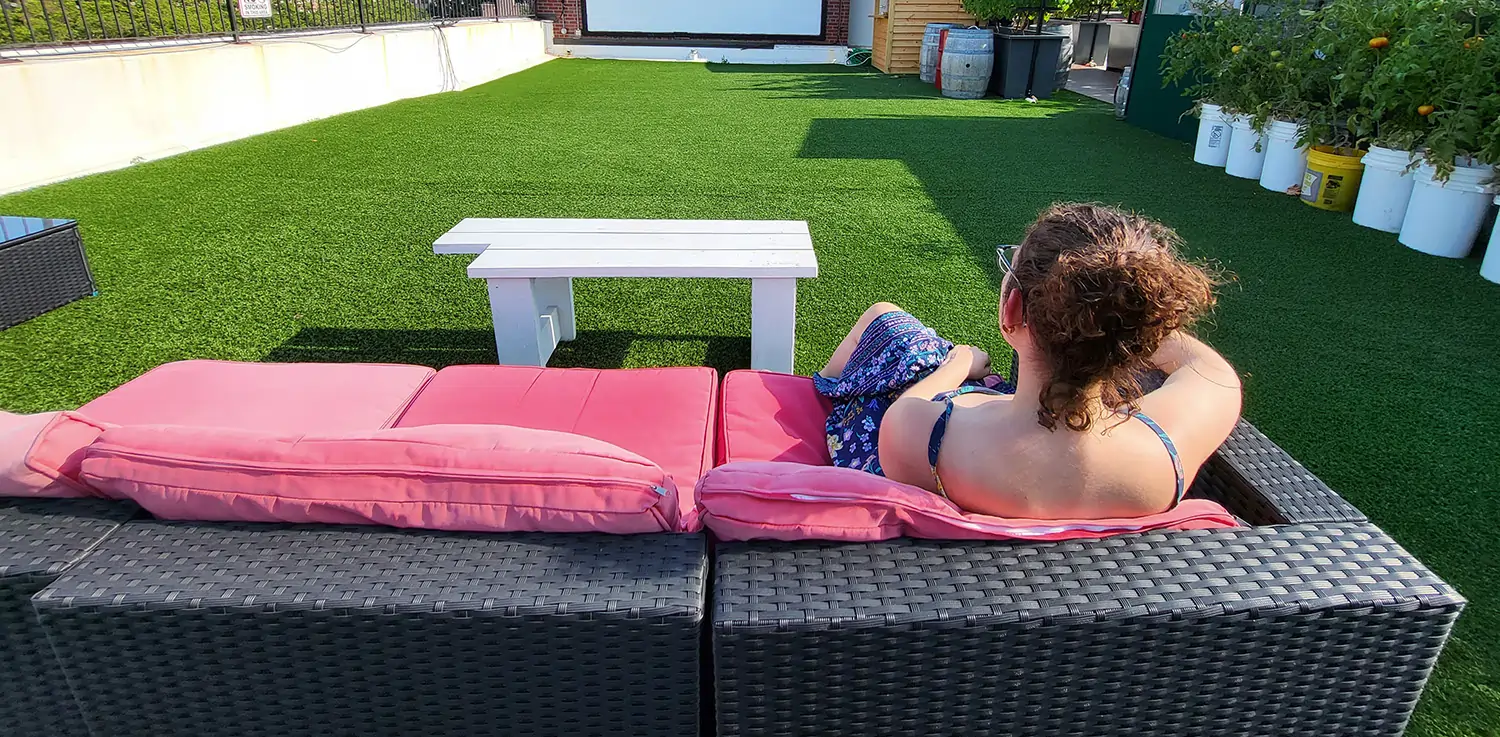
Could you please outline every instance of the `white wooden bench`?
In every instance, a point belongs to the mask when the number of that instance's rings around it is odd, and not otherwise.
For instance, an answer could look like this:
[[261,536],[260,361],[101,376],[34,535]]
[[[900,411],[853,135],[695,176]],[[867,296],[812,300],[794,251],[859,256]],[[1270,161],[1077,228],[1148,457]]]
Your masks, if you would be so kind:
[[435,254],[477,254],[468,268],[468,277],[486,279],[500,364],[544,365],[559,342],[576,338],[572,282],[574,277],[653,277],[748,278],[752,280],[751,367],[791,373],[795,353],[796,279],[817,277],[818,267],[807,224],[800,221],[730,221],[466,218],[434,243]]

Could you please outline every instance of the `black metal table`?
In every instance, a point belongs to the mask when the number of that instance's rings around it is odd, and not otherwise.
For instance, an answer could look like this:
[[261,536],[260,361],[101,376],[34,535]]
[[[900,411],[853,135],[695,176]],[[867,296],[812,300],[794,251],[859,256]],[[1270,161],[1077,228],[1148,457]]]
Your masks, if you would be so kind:
[[70,219],[0,216],[0,329],[8,328],[78,299],[96,294],[95,287],[75,221]]

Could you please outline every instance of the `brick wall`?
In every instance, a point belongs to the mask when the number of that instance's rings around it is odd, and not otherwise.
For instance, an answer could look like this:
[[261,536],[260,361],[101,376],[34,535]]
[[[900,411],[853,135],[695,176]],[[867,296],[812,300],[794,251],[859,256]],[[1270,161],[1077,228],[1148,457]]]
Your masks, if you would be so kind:
[[[582,4],[580,0],[535,0],[537,11],[542,14],[547,14],[554,18],[554,36],[559,39],[568,38],[576,38],[580,35],[583,23],[582,12]],[[850,8],[850,0],[825,0],[825,34],[822,42],[833,45],[842,45],[847,43]],[[671,42],[679,44],[684,42],[680,39]]]
[[850,17],[850,0],[825,0],[825,35],[824,42],[833,45],[843,45],[847,43]]

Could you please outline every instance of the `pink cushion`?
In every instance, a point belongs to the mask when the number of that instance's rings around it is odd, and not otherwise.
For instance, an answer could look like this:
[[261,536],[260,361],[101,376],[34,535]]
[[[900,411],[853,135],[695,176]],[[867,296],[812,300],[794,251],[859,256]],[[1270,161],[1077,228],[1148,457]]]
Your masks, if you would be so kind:
[[753,461],[781,461],[817,465],[831,464],[824,427],[832,405],[816,391],[811,378],[778,373],[744,370],[727,373],[723,386],[720,446],[720,462]]
[[162,365],[84,405],[78,412],[95,420],[122,425],[172,425],[233,428],[271,432],[357,432],[389,427],[434,372],[427,367],[361,364],[278,364],[193,360]]
[[696,519],[696,508],[691,492],[700,477],[713,465],[713,436],[718,390],[717,373],[711,368],[694,367],[618,370],[543,368],[487,365],[449,367],[437,373],[417,397],[395,427],[461,423],[498,424],[575,433],[610,443],[650,459],[671,475],[682,492],[679,501],[681,519]]
[[107,426],[71,412],[55,412],[21,416],[0,411],[0,497],[83,497],[92,495],[78,477],[84,450]]
[[166,426],[132,426],[107,430],[87,450],[81,467],[84,481],[108,497],[132,499],[160,518],[193,520],[373,524],[443,530],[644,533],[680,530],[674,483],[660,467],[643,457],[604,442],[571,434],[503,426],[437,425],[320,436]]
[[1235,527],[1237,520],[1217,503],[1190,498],[1166,513],[1136,518],[1085,520],[1040,520],[1003,518],[967,513],[938,495],[868,473],[844,468],[772,462],[739,462],[713,469],[701,482],[698,490],[704,524],[725,540],[775,539],[780,540],[821,539],[847,541],[873,541],[902,537],[969,540],[1012,539],[1052,541],[1164,529],[1178,530]]

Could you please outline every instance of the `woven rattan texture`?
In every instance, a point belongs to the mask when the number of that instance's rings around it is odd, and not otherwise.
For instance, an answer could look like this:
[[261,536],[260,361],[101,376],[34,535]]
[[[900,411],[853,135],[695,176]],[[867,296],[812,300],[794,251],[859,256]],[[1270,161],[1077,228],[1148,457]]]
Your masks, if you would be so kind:
[[962,543],[904,540],[868,544],[788,543],[725,544],[718,552],[714,587],[713,638],[719,732],[723,736],[1017,735],[1399,735],[1463,602],[1455,592],[1372,525],[1324,524],[1141,535],[1054,544]]
[[1366,517],[1252,425],[1241,421],[1224,444],[1201,470],[1189,495],[1217,501],[1251,524],[1276,524],[1303,522],[1365,521]]
[[468,736],[696,735],[698,730],[700,647],[706,568],[705,543],[701,536],[472,535],[359,528],[211,525],[134,522],[33,601],[80,693],[84,713],[96,730],[106,723],[108,734],[160,737],[214,735],[379,735]]
[[0,663],[4,663],[6,686],[0,693],[0,732],[9,737],[53,737],[85,734],[67,682],[28,600],[32,596],[134,513],[134,507],[95,500],[0,499]]
[[76,226],[35,237],[0,249],[0,329],[8,328],[75,300],[91,295],[95,288],[85,258]]

